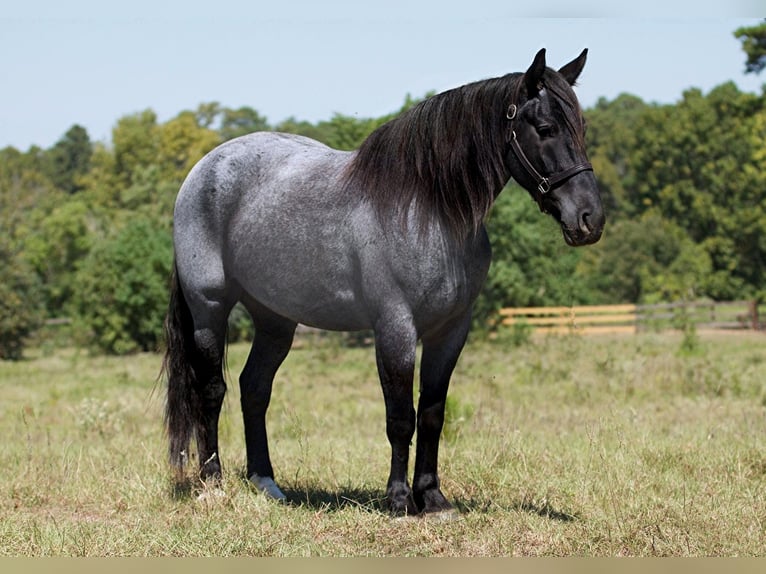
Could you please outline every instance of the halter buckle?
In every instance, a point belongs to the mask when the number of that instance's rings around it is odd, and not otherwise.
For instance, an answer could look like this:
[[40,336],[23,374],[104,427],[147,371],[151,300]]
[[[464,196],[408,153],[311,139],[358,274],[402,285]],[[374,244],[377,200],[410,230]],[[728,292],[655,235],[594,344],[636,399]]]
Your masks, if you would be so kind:
[[539,183],[537,188],[541,195],[544,195],[550,191],[551,187],[550,182],[548,178],[543,178]]
[[506,114],[507,120],[511,120],[515,119],[517,112],[517,106],[514,104],[510,104]]

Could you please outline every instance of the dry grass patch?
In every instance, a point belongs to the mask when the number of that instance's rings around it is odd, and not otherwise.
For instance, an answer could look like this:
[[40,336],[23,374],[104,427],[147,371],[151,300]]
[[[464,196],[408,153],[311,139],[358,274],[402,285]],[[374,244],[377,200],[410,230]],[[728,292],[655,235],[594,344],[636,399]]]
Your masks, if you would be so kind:
[[345,349],[331,344],[306,345],[291,353],[277,378],[269,419],[276,478],[290,498],[290,505],[274,504],[253,491],[243,479],[245,460],[236,378],[248,349],[238,344],[229,351],[230,385],[221,425],[221,446],[226,475],[221,493],[204,499],[172,493],[161,424],[162,390],[154,387],[160,359],[156,354],[104,359],[69,350],[0,365],[4,401],[0,405],[0,430],[6,438],[0,447],[0,554],[10,556],[531,556],[762,556],[766,522],[766,338],[755,334],[736,338],[702,334],[695,353],[682,352],[680,335],[649,334],[619,338],[540,337],[519,348],[474,342],[466,350],[454,377],[441,456],[443,489],[462,512],[457,520],[392,519],[384,512],[382,499],[390,456],[385,437],[383,403],[370,348]]

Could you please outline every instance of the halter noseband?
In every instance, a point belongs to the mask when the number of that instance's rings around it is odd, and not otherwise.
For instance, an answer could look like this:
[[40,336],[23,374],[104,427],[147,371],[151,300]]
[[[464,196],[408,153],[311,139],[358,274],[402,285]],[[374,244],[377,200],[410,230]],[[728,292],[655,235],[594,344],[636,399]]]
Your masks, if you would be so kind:
[[578,173],[585,171],[594,171],[591,163],[587,162],[579,163],[563,171],[547,176],[541,175],[531,162],[522,149],[517,139],[515,130],[513,128],[513,120],[516,118],[518,109],[515,104],[511,104],[508,109],[506,116],[510,123],[510,146],[517,158],[528,174],[535,182],[537,186],[537,193],[535,198],[541,211],[545,212],[542,203],[543,196],[551,190],[560,185]]

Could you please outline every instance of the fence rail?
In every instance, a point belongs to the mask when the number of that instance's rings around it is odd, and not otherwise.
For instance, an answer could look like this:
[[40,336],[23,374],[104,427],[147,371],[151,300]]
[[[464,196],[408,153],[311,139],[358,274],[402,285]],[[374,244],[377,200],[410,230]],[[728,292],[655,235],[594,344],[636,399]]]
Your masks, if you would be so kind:
[[680,328],[691,323],[700,329],[763,330],[766,326],[761,319],[765,314],[756,301],[713,302],[708,301],[645,305],[623,304],[617,305],[504,308],[500,310],[501,324],[507,326],[525,324],[533,327],[535,331],[550,333],[567,333],[574,332],[586,334],[611,333],[634,333],[640,331]]

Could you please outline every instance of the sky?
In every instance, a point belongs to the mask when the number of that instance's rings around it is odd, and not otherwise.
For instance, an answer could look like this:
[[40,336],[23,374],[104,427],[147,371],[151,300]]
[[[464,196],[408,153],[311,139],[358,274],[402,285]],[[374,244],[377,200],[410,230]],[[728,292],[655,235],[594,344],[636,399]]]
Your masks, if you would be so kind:
[[647,102],[674,103],[691,87],[705,91],[731,80],[743,91],[761,93],[766,76],[744,75],[745,55],[733,33],[738,27],[758,24],[764,13],[757,0],[664,0],[643,0],[628,9],[603,0],[393,0],[366,2],[362,0],[133,0],[127,3],[86,0],[25,0],[0,6],[0,147],[50,147],[74,124],[84,125],[93,141],[109,142],[112,128],[120,117],[151,108],[163,122],[204,102],[215,101],[226,107],[250,106],[274,124],[289,117],[314,122],[329,119],[336,113],[362,117],[377,117],[399,109],[408,94],[418,98],[432,90],[441,91],[474,81],[527,69],[538,49],[546,47],[548,65],[558,69],[588,47],[588,61],[575,91],[586,109],[602,98],[613,99],[621,93],[632,93]]

